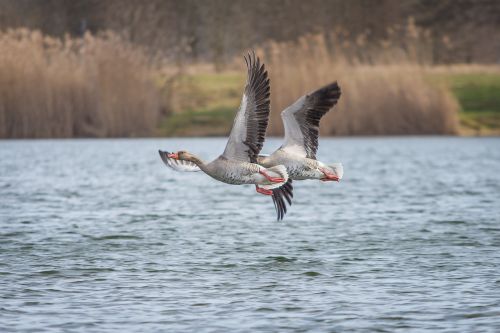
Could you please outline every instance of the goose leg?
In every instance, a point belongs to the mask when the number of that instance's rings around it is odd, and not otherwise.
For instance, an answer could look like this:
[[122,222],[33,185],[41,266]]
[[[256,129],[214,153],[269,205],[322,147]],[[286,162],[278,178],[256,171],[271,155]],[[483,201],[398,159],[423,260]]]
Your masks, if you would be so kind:
[[323,168],[319,168],[319,170],[323,173],[325,177],[320,179],[322,181],[339,181],[339,178],[335,175],[331,173],[330,173]]
[[258,172],[263,175],[265,178],[271,182],[278,183],[283,182],[286,180],[283,178],[269,176],[265,171],[261,170]]
[[256,191],[261,194],[267,195],[271,195],[273,194],[272,190],[261,188],[257,186],[259,185],[255,185],[256,187]]

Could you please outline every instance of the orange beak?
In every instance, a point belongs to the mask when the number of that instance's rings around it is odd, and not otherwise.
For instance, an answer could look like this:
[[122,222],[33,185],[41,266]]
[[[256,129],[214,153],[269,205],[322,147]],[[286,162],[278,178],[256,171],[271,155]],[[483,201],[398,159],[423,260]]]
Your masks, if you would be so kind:
[[179,157],[178,158],[178,153],[171,153],[167,154],[167,157],[169,158],[178,159]]

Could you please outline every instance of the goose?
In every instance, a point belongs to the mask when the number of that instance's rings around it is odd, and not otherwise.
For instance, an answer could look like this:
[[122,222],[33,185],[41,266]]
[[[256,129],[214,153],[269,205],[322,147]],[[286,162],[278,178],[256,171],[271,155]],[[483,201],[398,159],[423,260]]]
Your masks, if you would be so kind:
[[159,150],[160,157],[167,166],[178,171],[194,172],[201,171],[213,178],[224,183],[236,185],[247,184],[255,184],[257,192],[266,195],[280,196],[280,192],[272,192],[288,182],[288,174],[285,166],[276,164],[267,168],[257,164],[257,159],[264,143],[270,109],[270,86],[267,71],[254,52],[244,57],[247,67],[247,81],[239,109],[235,117],[234,121],[225,150],[220,156],[208,164],[193,154],[182,150],[175,153]]
[[285,190],[292,187],[292,180],[298,180],[315,179],[323,181],[339,181],[343,175],[343,167],[341,163],[324,163],[315,159],[318,148],[319,122],[326,113],[335,106],[342,93],[336,81],[301,97],[281,113],[285,131],[284,144],[270,155],[258,155],[257,163],[267,168],[277,165],[285,165],[289,178],[285,186],[273,190],[273,201],[278,214],[278,220],[282,219],[287,211],[285,200],[291,205],[294,193],[290,194]]

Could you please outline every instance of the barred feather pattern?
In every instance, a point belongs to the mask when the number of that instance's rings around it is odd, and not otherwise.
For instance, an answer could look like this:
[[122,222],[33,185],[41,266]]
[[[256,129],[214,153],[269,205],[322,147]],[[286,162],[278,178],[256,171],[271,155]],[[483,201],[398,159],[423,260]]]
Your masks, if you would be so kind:
[[270,83],[265,65],[260,63],[260,59],[253,52],[246,55],[245,60],[248,71],[248,77],[245,89],[245,94],[248,100],[247,108],[253,108],[253,110],[247,110],[246,114],[246,140],[243,142],[248,148],[247,152],[249,157],[249,161],[253,163],[257,163],[257,157],[263,146],[264,141],[267,128],[270,109]]
[[319,123],[322,117],[334,106],[335,106],[341,94],[340,88],[337,82],[334,82],[321,88],[306,96],[304,104],[300,111],[296,112],[294,116],[299,126],[304,138],[303,144],[307,154],[307,158],[316,159],[316,154],[318,147]]

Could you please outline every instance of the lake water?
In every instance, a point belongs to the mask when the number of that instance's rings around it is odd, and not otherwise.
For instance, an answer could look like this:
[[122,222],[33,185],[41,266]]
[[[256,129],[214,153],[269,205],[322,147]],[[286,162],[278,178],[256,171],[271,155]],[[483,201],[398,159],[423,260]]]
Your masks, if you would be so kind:
[[[341,183],[295,182],[295,201],[283,222],[277,222],[271,198],[256,193],[253,186],[232,186],[220,183],[201,173],[177,173],[163,166],[156,150],[188,149],[208,159],[215,157],[224,149],[226,139],[157,139],[0,141],[0,332],[407,332],[434,331],[447,332],[500,332],[500,138],[322,138],[318,158],[327,162],[343,162],[345,175]],[[277,139],[267,141],[265,152],[280,145]]]

